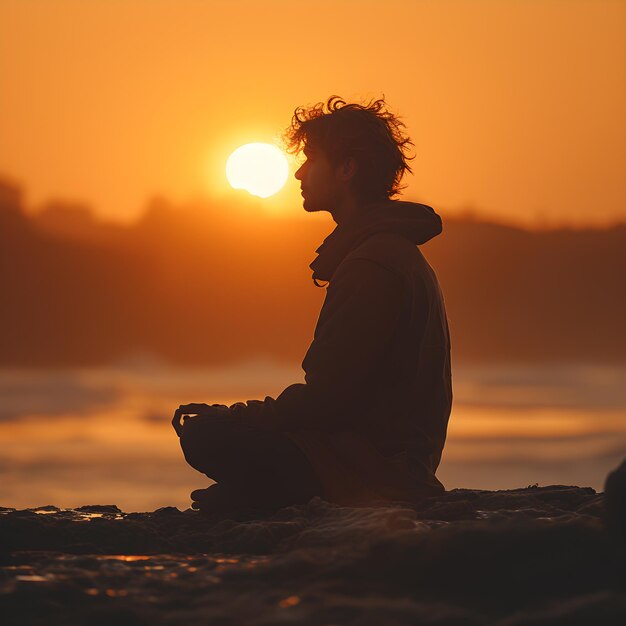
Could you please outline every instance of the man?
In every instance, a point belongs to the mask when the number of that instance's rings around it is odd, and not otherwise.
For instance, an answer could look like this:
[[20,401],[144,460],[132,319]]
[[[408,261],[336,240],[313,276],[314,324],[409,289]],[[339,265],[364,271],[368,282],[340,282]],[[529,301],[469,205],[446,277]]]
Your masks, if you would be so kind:
[[311,265],[315,285],[328,287],[312,342],[302,364],[306,383],[290,385],[277,397],[226,406],[197,404],[181,405],[172,420],[188,463],[218,483],[193,493],[194,508],[209,511],[231,506],[276,507],[310,500],[315,495],[339,504],[360,505],[400,500],[412,501],[444,491],[435,474],[442,453],[452,401],[449,334],[443,298],[435,274],[416,246],[441,233],[441,218],[428,205],[390,200],[399,191],[401,178],[409,168],[407,152],[412,143],[403,133],[403,125],[380,100],[365,105],[349,104],[336,96],[309,109],[298,108],[285,136],[291,153],[304,153],[306,160],[294,175],[301,185],[304,209],[309,212],[330,211],[337,226],[317,250],[318,255]]

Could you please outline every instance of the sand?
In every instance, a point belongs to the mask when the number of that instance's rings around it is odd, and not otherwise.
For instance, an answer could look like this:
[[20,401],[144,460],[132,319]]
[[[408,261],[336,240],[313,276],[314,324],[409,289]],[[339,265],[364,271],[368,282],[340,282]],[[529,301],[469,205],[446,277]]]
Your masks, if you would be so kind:
[[358,509],[332,505],[318,498],[260,518],[211,520],[194,511],[169,507],[146,513],[125,513],[114,506],[87,506],[69,510],[50,506],[27,510],[0,509],[0,614],[3,624],[116,625],[162,624],[261,625],[309,624],[478,626],[565,625],[596,626],[626,624],[626,581],[621,534],[606,530],[603,496],[589,488],[552,486],[503,491],[454,490],[413,507],[406,503]]

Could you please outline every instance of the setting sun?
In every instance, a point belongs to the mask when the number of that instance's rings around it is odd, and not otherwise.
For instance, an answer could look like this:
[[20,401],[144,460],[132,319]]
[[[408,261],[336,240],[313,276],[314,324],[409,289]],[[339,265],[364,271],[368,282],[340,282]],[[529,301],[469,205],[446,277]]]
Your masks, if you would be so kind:
[[265,143],[249,143],[239,147],[229,157],[226,164],[226,174],[228,181],[233,188],[246,190],[251,194],[262,198],[266,198],[273,195],[282,189],[288,178],[288,165],[286,157],[279,148],[274,145]]

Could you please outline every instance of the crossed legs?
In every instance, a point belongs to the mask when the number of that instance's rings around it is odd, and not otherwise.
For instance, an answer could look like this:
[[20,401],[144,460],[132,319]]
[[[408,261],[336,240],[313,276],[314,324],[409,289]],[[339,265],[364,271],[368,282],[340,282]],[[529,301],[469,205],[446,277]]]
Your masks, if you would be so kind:
[[[208,495],[210,491],[221,494],[218,503],[223,501],[253,508],[273,508],[307,502],[314,496],[322,493],[319,481],[303,452],[282,432],[255,429],[227,416],[214,415],[198,416],[185,421],[180,440],[185,459],[195,469],[217,482],[217,489],[202,490]],[[199,509],[210,508],[209,503],[204,507],[200,492],[194,492],[200,501]],[[207,496],[205,503],[210,502]]]

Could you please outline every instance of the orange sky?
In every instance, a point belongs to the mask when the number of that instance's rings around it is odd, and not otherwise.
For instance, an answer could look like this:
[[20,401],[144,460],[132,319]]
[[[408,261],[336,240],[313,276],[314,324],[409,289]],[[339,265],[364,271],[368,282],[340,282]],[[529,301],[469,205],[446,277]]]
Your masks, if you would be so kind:
[[[202,196],[225,200],[241,197],[225,187],[224,164],[229,153],[242,142],[270,140],[288,123],[295,105],[315,102],[336,92],[348,98],[385,95],[394,110],[403,115],[418,152],[405,197],[425,201],[446,213],[471,207],[503,221],[597,223],[626,217],[626,2],[617,0],[436,1],[354,0],[335,1],[167,0],[2,0],[0,7],[0,172],[25,185],[28,205],[35,206],[54,196],[87,201],[103,216],[129,220],[138,214],[150,194],[161,193],[177,201]],[[276,212],[302,212],[294,180],[278,196],[258,203]]]

